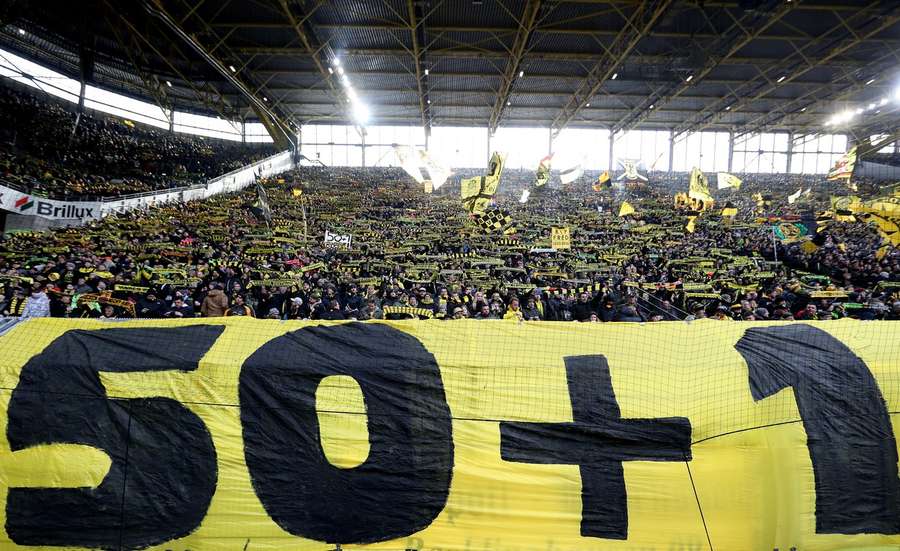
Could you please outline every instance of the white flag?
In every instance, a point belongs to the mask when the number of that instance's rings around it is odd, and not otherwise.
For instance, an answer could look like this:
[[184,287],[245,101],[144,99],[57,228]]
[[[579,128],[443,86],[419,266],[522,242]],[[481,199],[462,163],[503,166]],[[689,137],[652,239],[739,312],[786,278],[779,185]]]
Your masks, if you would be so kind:
[[579,165],[564,170],[560,172],[560,178],[563,184],[568,184],[575,181],[581,177],[583,173],[583,169],[581,164],[577,164]]
[[802,194],[804,189],[800,188],[793,194],[789,196],[788,197],[788,204],[792,204],[798,200]]
[[523,204],[527,202],[529,198],[530,194],[530,190],[524,189],[521,196],[519,202]]
[[449,178],[452,174],[451,169],[440,163],[431,156],[427,150],[419,150],[418,152],[421,164],[427,172],[432,182],[432,189],[436,190],[442,186]]
[[418,152],[408,146],[398,146],[394,148],[394,152],[400,165],[408,175],[409,174],[417,183],[422,184],[425,179],[422,174],[420,158]]

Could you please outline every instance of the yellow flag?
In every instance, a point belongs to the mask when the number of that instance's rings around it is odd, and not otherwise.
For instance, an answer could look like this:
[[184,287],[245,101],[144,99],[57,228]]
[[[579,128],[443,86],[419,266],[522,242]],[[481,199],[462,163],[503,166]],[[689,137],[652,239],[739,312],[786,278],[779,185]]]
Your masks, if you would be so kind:
[[627,201],[623,201],[620,208],[618,215],[620,217],[626,216],[635,212],[634,207]]
[[492,156],[490,162],[487,175],[482,177],[475,177],[461,180],[461,198],[466,210],[472,213],[480,213],[484,212],[496,192],[499,185],[505,160],[503,156],[496,152]]
[[855,146],[840,158],[835,165],[829,172],[826,179],[830,181],[844,179],[849,181],[853,173],[857,158],[857,147]]
[[699,168],[694,167],[691,172],[688,195],[689,197],[703,201],[712,201],[713,199],[709,192],[708,181],[706,177]]
[[820,248],[810,240],[808,240],[801,243],[800,248],[803,252],[807,254],[811,254]]
[[694,233],[695,229],[695,224],[697,216],[691,216],[689,217],[688,218],[688,222],[686,226],[685,225],[685,230],[690,233]]
[[303,189],[295,188],[291,190],[294,197],[299,197],[303,194],[302,190]]
[[474,177],[461,180],[461,197],[463,201],[465,201],[478,195],[481,189],[481,176]]
[[717,189],[723,189],[730,188],[739,189],[743,181],[736,176],[731,174],[722,172],[717,172]]

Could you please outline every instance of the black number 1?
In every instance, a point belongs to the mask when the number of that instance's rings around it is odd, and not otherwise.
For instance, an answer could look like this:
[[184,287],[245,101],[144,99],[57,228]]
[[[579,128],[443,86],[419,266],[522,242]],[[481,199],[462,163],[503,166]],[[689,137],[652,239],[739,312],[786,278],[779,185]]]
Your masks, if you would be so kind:
[[896,443],[887,409],[878,385],[865,363],[841,342],[825,332],[809,325],[794,324],[749,329],[735,346],[748,364],[750,389],[754,400],[762,400],[792,386],[806,435],[815,478],[816,500],[816,533],[851,534],[871,533],[892,534],[900,533],[900,484]]

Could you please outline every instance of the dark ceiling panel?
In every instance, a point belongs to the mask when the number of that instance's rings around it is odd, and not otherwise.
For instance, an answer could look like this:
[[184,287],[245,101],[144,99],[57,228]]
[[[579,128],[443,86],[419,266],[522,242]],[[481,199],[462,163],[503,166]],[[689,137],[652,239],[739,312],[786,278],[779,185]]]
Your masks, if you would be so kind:
[[[751,26],[768,20],[771,10],[743,11],[734,3],[676,0],[624,59],[610,49],[635,8],[621,3],[546,1],[539,8],[536,23],[513,81],[500,125],[549,125],[578,91],[594,65],[614,63],[616,79],[603,82],[594,96],[574,98],[583,105],[571,125],[612,124],[633,110],[645,110],[639,126],[671,128],[697,120],[712,120],[716,129],[736,128],[768,110],[795,109],[797,115],[770,123],[778,128],[814,124],[828,113],[877,101],[896,86],[900,61],[900,3],[863,0],[815,0],[800,2],[729,58],[722,58],[718,36],[741,37],[735,18]],[[242,0],[197,3],[160,0],[184,28],[252,88],[270,96],[289,118],[342,121],[345,107],[329,87],[342,88],[337,75],[327,75],[327,56],[339,55],[357,94],[370,105],[374,123],[422,124],[421,106],[426,102],[435,122],[487,125],[503,82],[525,3],[517,0],[473,0],[413,1],[418,13],[420,55],[415,59],[407,0],[287,0],[300,32],[291,26],[278,1]],[[168,97],[182,109],[210,112],[193,88],[213,89],[225,95],[231,107],[252,118],[245,99],[205,61],[141,8],[143,0],[111,0],[87,3],[49,0],[30,3],[28,10],[0,32],[0,44],[77,78],[79,52],[88,36],[97,52],[96,82],[135,97],[151,98],[142,75],[173,83]],[[735,111],[700,117],[698,113],[727,105],[723,99],[736,91],[749,93],[726,101],[744,101]],[[783,65],[803,72],[779,85],[773,68]],[[716,65],[689,87],[683,81],[715,59]],[[833,47],[853,43],[831,59],[823,61]],[[854,39],[872,28],[880,29],[865,40]],[[317,65],[309,48],[315,51],[326,65]],[[28,29],[27,41],[12,26]],[[648,111],[657,96],[667,100]],[[878,77],[869,87],[859,84]],[[417,63],[423,82],[417,83]],[[130,32],[123,43],[122,30]]]

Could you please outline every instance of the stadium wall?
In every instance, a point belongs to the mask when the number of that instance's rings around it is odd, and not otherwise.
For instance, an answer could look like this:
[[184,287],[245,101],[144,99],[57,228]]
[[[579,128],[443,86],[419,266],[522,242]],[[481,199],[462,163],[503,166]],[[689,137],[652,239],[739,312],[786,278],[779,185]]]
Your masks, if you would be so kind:
[[900,167],[866,161],[861,161],[857,166],[853,177],[862,178],[870,178],[881,181],[888,180],[900,181]]

